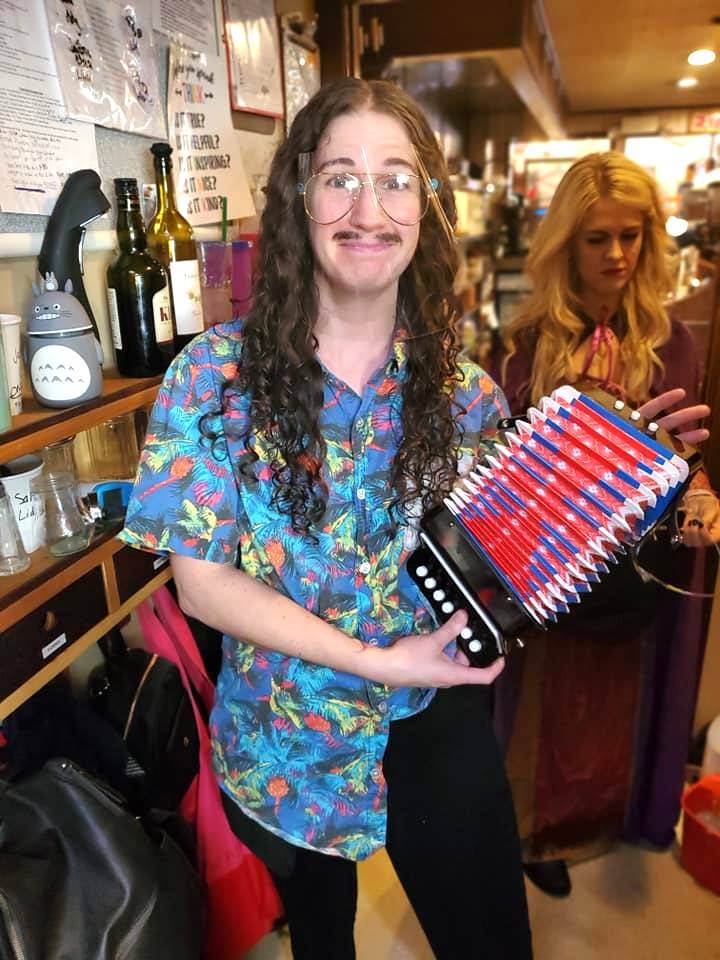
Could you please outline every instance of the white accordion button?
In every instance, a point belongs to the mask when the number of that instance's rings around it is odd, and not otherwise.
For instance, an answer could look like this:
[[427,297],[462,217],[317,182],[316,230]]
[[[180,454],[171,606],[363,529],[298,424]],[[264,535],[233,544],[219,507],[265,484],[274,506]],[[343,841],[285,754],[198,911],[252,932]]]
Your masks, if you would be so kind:
[[480,651],[482,647],[481,641],[477,639],[473,639],[468,645],[468,648],[471,652],[476,653]]
[[438,589],[433,592],[433,599],[437,601],[442,601],[445,597],[445,591],[441,589]]
[[429,590],[434,589],[437,585],[437,580],[432,577],[428,577],[424,582],[424,586]]
[[641,415],[637,410],[633,410],[630,414],[630,419],[634,421],[636,421],[640,420],[641,416]]
[[426,577],[429,572],[428,568],[424,565],[419,565],[416,570],[416,575],[421,578]]
[[469,639],[473,634],[473,630],[469,627],[465,627],[460,633],[460,637],[463,639]]
[[619,411],[623,410],[625,406],[624,402],[619,399],[615,401],[614,405],[614,409]]
[[454,605],[451,601],[447,600],[442,605],[441,609],[443,613],[447,614],[452,613],[454,609]]

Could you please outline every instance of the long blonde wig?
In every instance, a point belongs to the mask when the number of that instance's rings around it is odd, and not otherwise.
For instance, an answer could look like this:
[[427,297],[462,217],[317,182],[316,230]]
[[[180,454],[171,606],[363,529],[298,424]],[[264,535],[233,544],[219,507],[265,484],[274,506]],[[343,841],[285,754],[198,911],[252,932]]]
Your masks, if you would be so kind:
[[656,183],[646,171],[619,152],[589,154],[576,162],[564,175],[535,237],[528,255],[526,268],[534,289],[508,328],[504,339],[510,357],[521,343],[535,344],[530,385],[530,399],[535,402],[561,384],[576,379],[571,358],[586,335],[582,316],[578,275],[573,262],[573,241],[585,216],[599,198],[611,198],[641,213],[643,220],[642,245],[635,272],[623,292],[621,307],[627,321],[620,347],[621,384],[629,401],[643,402],[647,399],[655,370],[663,365],[655,352],[670,336],[670,322],[662,303],[671,286],[666,257],[672,244],[665,231],[662,207]]

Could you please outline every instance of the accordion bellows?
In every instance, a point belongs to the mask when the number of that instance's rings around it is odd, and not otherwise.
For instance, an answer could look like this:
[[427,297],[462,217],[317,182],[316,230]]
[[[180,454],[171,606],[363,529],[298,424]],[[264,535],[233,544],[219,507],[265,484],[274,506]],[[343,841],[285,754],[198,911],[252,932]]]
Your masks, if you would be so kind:
[[599,389],[587,394],[563,385],[501,435],[494,448],[443,503],[421,520],[420,546],[408,560],[408,571],[441,622],[462,606],[470,612],[470,620],[458,641],[474,665],[486,666],[507,652],[509,642],[531,627],[545,627],[582,598],[627,548],[633,549],[667,516],[700,460],[699,454]]

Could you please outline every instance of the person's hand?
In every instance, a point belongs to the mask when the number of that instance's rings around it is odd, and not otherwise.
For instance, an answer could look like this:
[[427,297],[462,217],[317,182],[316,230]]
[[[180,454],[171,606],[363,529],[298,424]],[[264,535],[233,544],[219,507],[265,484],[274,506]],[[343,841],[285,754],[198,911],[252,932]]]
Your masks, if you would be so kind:
[[681,402],[686,394],[684,388],[677,388],[665,392],[647,402],[638,408],[638,412],[646,419],[653,420],[662,428],[686,443],[696,445],[708,439],[710,433],[707,429],[696,427],[686,428],[710,415],[710,409],[707,405],[701,404],[682,408],[671,413],[658,417],[659,414]]
[[706,547],[720,543],[720,503],[714,493],[709,490],[693,489],[686,494],[681,507],[685,514],[685,518],[681,530],[684,545],[688,547]]
[[378,676],[377,680],[390,686],[437,687],[442,688],[465,684],[491,684],[504,669],[504,659],[500,659],[487,668],[471,667],[465,654],[458,648],[454,656],[450,656],[444,649],[456,638],[467,623],[468,617],[465,611],[456,611],[450,619],[438,629],[430,633],[409,635],[398,640],[390,647],[378,651],[382,656],[381,665],[382,677]]

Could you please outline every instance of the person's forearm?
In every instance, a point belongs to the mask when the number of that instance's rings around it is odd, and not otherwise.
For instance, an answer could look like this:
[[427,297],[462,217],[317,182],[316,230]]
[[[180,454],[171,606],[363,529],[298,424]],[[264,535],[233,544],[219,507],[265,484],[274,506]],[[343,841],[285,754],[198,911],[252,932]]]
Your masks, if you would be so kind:
[[230,636],[294,657],[373,680],[379,680],[381,673],[381,650],[349,636],[308,611],[295,602],[240,570],[231,567],[171,555],[171,563],[182,609],[189,615]]

